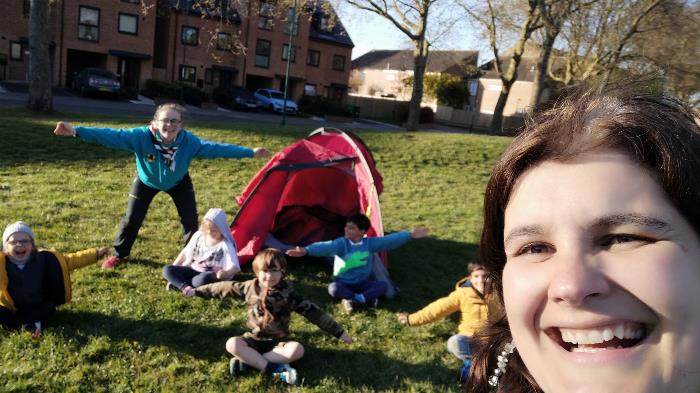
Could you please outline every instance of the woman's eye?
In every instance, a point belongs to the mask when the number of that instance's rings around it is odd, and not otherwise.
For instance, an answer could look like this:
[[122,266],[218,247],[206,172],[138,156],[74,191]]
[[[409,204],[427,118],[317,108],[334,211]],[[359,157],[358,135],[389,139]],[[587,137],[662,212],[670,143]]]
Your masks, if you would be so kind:
[[548,251],[550,247],[548,245],[540,243],[533,243],[531,244],[525,245],[525,246],[521,248],[518,254],[537,254],[544,253]]
[[611,247],[617,245],[633,243],[640,242],[647,243],[651,241],[651,240],[645,237],[637,235],[627,234],[611,234],[602,238],[601,245],[604,247]]

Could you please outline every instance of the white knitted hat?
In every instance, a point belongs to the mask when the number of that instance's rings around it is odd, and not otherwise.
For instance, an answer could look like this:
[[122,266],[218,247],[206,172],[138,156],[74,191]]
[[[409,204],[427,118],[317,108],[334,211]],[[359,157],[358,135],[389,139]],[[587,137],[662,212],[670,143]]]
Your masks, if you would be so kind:
[[24,233],[30,236],[33,242],[35,239],[33,232],[29,226],[25,222],[21,221],[16,222],[8,225],[4,230],[2,240],[4,244],[13,234],[20,232]]

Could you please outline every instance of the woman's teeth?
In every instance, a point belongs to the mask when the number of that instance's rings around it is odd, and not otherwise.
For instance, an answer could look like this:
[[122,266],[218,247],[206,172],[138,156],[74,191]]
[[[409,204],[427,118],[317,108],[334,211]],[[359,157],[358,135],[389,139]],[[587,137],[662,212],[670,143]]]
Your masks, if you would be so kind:
[[626,322],[598,328],[584,329],[578,329],[558,328],[561,334],[561,338],[566,348],[573,352],[597,352],[609,349],[625,348],[635,345],[646,335],[644,325],[638,323]]

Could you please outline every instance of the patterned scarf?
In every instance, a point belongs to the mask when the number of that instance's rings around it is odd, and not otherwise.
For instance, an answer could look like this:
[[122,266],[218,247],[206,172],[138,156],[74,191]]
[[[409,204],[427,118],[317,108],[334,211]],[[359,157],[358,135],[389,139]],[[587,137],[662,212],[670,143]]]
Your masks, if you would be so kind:
[[151,132],[153,136],[154,140],[154,148],[159,151],[164,160],[164,163],[168,166],[170,170],[174,172],[176,164],[175,161],[175,156],[179,147],[180,146],[172,146],[168,147],[164,145],[161,137],[159,132],[151,126]]

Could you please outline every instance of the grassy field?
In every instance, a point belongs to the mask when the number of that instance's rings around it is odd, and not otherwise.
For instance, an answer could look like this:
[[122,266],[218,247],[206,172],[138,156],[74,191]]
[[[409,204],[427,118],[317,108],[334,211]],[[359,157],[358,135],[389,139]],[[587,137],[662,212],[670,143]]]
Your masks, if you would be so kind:
[[[325,291],[331,273],[323,266],[298,263],[289,268],[300,293],[316,302],[348,330],[356,341],[349,346],[323,333],[298,315],[292,319],[292,336],[306,345],[306,356],[294,365],[303,379],[301,386],[287,388],[254,372],[234,382],[228,375],[228,357],[223,346],[228,337],[244,333],[245,308],[236,302],[186,298],[164,289],[161,267],[175,258],[181,247],[179,222],[172,202],[164,192],[155,198],[128,263],[112,271],[101,271],[97,265],[73,273],[74,302],[61,307],[41,339],[33,340],[27,333],[0,331],[0,391],[83,392],[215,391],[248,392],[460,392],[456,379],[459,362],[445,350],[445,341],[457,329],[454,318],[422,327],[406,328],[396,323],[395,312],[413,311],[452,290],[455,282],[465,274],[467,260],[476,256],[484,186],[493,163],[510,140],[506,138],[455,134],[390,132],[358,132],[374,153],[386,187],[381,199],[384,224],[388,233],[424,225],[431,229],[431,238],[411,242],[390,254],[390,272],[402,290],[398,298],[384,301],[377,310],[362,310],[347,316]],[[0,228],[20,218],[33,226],[39,245],[67,252],[100,245],[110,245],[126,206],[127,194],[135,169],[132,154],[71,139],[55,137],[51,133],[57,119],[105,127],[131,127],[145,124],[139,119],[63,115],[39,116],[20,110],[0,109]],[[190,170],[196,190],[200,217],[211,207],[224,207],[231,220],[237,209],[234,199],[265,161],[216,159],[195,161]],[[261,125],[233,125],[196,122],[189,125],[200,137],[247,146],[266,146],[274,153],[312,130]],[[252,277],[249,264],[238,277],[241,281]]]

